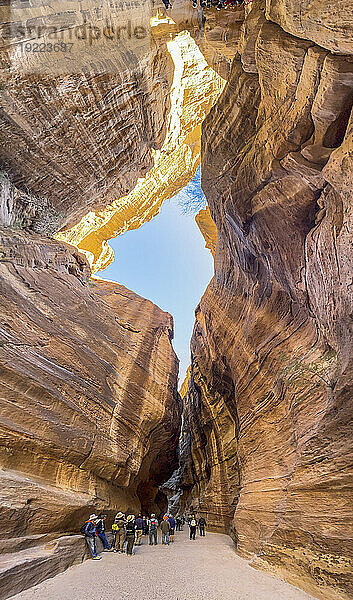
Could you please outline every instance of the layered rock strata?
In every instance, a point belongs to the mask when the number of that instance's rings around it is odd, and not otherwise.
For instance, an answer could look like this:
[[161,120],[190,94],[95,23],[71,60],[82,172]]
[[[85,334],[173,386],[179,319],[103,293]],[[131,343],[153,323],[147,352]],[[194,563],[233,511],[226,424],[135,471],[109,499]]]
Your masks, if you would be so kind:
[[[0,163],[21,195],[21,202],[16,198],[6,224],[30,228],[40,233],[50,234],[76,223],[90,210],[101,208],[111,201],[128,194],[153,165],[153,152],[159,150],[165,138],[165,124],[170,105],[169,93],[173,75],[173,66],[163,37],[156,39],[149,35],[142,52],[138,56],[124,43],[105,48],[89,41],[75,39],[70,57],[64,52],[41,53],[26,52],[20,38],[11,39],[11,23],[16,33],[16,25],[26,31],[29,22],[35,31],[63,23],[62,35],[82,25],[82,20],[93,18],[98,9],[113,12],[107,0],[95,6],[94,0],[88,0],[77,7],[57,5],[49,8],[45,5],[22,6],[13,2],[10,9],[4,4],[0,9],[0,86],[1,100],[0,123]],[[81,48],[82,56],[73,54],[77,45]],[[51,65],[45,62],[46,57],[55,58]],[[87,65],[79,62],[87,56]]]
[[84,257],[69,245],[31,233],[3,228],[1,235],[0,279],[1,285],[1,426],[0,457],[2,537],[14,538],[53,532],[75,531],[90,511],[123,509],[136,512],[142,506],[147,511],[164,509],[163,500],[158,490],[159,485],[169,477],[176,463],[175,452],[179,427],[179,407],[176,387],[178,362],[172,347],[173,326],[172,317],[153,304],[116,283],[89,279],[90,270]]
[[205,515],[211,528],[231,532],[238,552],[260,567],[272,571],[325,600],[352,596],[352,483],[350,467],[352,454],[352,207],[351,202],[353,65],[351,55],[334,55],[353,50],[348,40],[351,25],[345,17],[348,6],[336,6],[328,21],[318,17],[319,6],[269,2],[266,8],[253,1],[240,32],[238,49],[225,90],[203,124],[202,153],[202,184],[218,234],[214,276],[196,311],[196,322],[191,344],[192,366],[188,392],[184,399],[184,434],[189,437],[183,480],[182,504]]

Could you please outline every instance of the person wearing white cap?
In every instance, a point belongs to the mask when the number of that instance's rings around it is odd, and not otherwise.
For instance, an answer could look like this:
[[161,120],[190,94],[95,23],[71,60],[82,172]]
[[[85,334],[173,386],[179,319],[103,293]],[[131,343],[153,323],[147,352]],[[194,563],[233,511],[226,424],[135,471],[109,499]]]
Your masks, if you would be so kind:
[[97,535],[96,522],[99,516],[92,514],[86,522],[84,528],[84,532],[86,543],[90,550],[93,560],[100,560],[102,557],[98,555],[96,545],[96,539]]

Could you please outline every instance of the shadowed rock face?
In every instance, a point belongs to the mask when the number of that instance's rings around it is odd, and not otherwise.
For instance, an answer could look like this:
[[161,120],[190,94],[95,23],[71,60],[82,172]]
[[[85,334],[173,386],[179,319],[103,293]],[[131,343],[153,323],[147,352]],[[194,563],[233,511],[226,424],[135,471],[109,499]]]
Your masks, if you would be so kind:
[[164,41],[151,41],[151,49],[139,62],[124,54],[114,54],[112,72],[104,73],[76,73],[68,75],[32,74],[1,71],[2,108],[0,118],[0,164],[4,165],[13,182],[21,193],[22,202],[15,202],[5,224],[30,228],[40,233],[51,234],[63,227],[74,224],[90,210],[101,208],[109,202],[127,194],[153,165],[152,149],[159,149],[165,137],[165,120],[169,107],[169,90],[173,75],[173,66]]
[[1,425],[0,457],[1,463],[1,499],[2,536],[15,537],[54,531],[74,531],[90,511],[111,509],[139,510],[141,499],[147,510],[159,509],[155,502],[159,485],[169,477],[176,463],[175,452],[179,426],[179,412],[176,386],[178,362],[171,345],[173,330],[172,317],[153,304],[116,283],[89,279],[89,266],[77,250],[63,243],[33,234],[5,229],[1,233],[0,283],[1,287]]
[[[196,311],[196,322],[192,339],[192,367],[188,393],[184,399],[184,435],[190,439],[184,457],[183,504],[205,515],[211,527],[231,532],[240,554],[324,599],[350,597],[352,492],[349,470],[353,437],[350,422],[352,410],[352,269],[351,204],[353,63],[350,56],[335,56],[324,48],[333,49],[310,7],[301,31],[294,27],[292,7],[276,4],[278,18],[272,18],[303,39],[294,37],[266,18],[255,2],[240,33],[239,55],[234,59],[227,86],[203,125],[202,183],[218,233],[214,276]],[[341,30],[346,8],[330,23],[338,47],[345,48]],[[271,19],[275,8],[271,3],[266,15]]]
[[[73,247],[49,237],[61,229],[73,225],[85,214],[129,193],[153,165],[153,155],[164,143],[174,67],[166,44],[175,28],[168,29],[163,22],[151,32],[151,39],[139,57],[127,49],[111,52],[108,71],[64,74],[25,72],[26,63],[9,68],[6,46],[1,55],[0,196],[1,251],[0,258],[1,342],[0,346],[2,411],[0,453],[2,488],[1,513],[6,524],[1,533],[8,538],[55,532],[75,531],[90,511],[140,510],[141,504],[146,512],[165,510],[166,498],[158,489],[175,468],[180,413],[177,386],[178,361],[172,348],[173,324],[171,316],[118,284],[90,279],[91,272],[85,258]],[[0,34],[6,39],[7,6],[2,8]],[[33,18],[42,9],[32,5]],[[79,10],[71,15],[80,19]]]

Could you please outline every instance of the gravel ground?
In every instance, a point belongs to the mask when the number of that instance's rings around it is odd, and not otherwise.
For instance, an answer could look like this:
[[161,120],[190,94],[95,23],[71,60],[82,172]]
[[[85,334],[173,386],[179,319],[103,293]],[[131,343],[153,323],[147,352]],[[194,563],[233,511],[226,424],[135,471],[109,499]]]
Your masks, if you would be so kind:
[[175,542],[169,546],[149,546],[144,536],[142,546],[135,548],[135,555],[131,557],[114,553],[104,553],[101,561],[88,560],[81,564],[70,568],[63,573],[13,597],[17,600],[312,600],[312,597],[302,591],[268,575],[250,567],[246,561],[238,557],[233,550],[231,540],[226,535],[208,533],[205,538],[197,537],[195,541],[188,540],[188,532],[185,530],[176,534]]

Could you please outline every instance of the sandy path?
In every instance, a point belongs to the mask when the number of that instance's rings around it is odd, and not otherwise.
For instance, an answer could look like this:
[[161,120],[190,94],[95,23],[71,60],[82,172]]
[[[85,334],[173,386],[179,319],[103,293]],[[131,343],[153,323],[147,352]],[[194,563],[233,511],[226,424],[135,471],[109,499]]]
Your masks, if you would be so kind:
[[160,544],[152,547],[148,545],[144,536],[142,546],[135,548],[136,554],[130,557],[113,553],[104,553],[101,561],[86,560],[83,564],[72,567],[63,573],[13,597],[17,600],[312,600],[311,596],[279,580],[252,568],[234,553],[230,538],[224,535],[208,533],[205,538],[197,537],[195,541],[189,541],[187,531],[177,533],[175,542],[168,547]]

